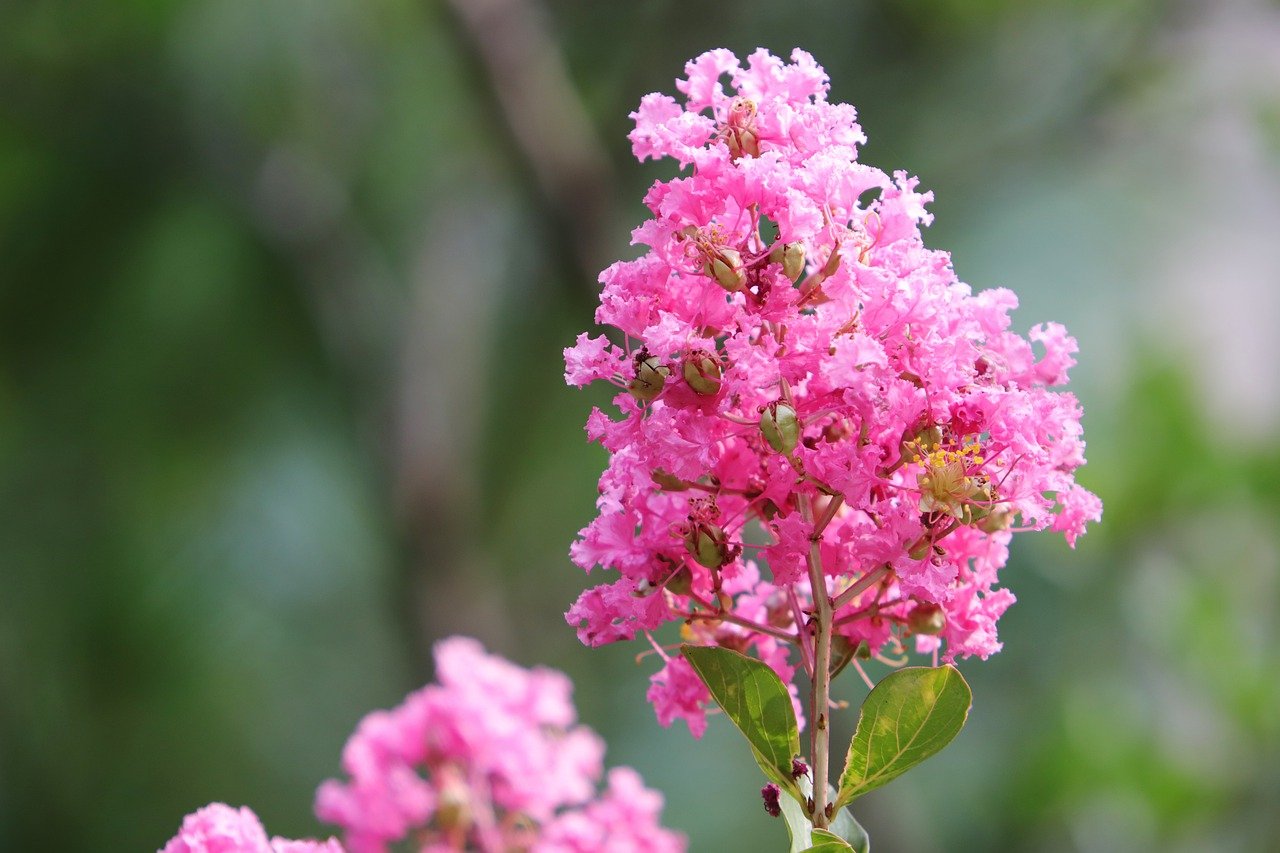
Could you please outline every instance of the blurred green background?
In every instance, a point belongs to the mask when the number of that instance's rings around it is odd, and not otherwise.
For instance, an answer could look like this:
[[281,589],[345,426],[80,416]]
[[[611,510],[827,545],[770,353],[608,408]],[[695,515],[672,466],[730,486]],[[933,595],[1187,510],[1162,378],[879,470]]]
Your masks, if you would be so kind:
[[431,640],[464,631],[523,664],[547,663],[573,675],[582,719],[607,737],[610,763],[630,763],[667,796],[666,822],[690,835],[692,851],[781,850],[785,831],[759,808],[757,771],[728,725],[716,719],[703,743],[657,725],[642,695],[654,661],[634,662],[640,644],[585,650],[560,616],[588,580],[566,558],[575,531],[590,519],[603,451],[585,444],[582,422],[606,393],[564,388],[560,350],[591,323],[596,272],[628,248],[644,189],[672,167],[630,161],[627,114],[647,91],[670,91],[686,60],[710,47],[809,49],[832,75],[832,98],[856,103],[869,138],[864,160],[913,172],[938,194],[929,238],[975,287],[1010,286],[1023,298],[1016,325],[1061,320],[1082,343],[1073,386],[1085,405],[1090,462],[1079,478],[1106,501],[1105,519],[1072,551],[1052,535],[1019,537],[1005,580],[1021,599],[1000,625],[1006,652],[963,666],[977,697],[968,728],[944,754],[858,804],[878,851],[1256,851],[1280,849],[1280,349],[1280,4],[1263,0],[979,0],[712,4],[510,0],[132,0],[105,4],[11,0],[0,4],[0,849],[152,851],[173,834],[183,814],[211,800],[251,804],[276,834],[318,834],[310,800],[360,716],[428,680]]

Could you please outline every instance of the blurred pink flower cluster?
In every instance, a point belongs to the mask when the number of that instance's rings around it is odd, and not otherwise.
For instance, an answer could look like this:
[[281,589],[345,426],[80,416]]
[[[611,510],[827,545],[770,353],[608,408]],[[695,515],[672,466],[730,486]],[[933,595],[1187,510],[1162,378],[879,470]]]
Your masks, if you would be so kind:
[[[920,234],[931,198],[903,171],[891,175],[856,160],[864,138],[851,105],[827,103],[827,74],[800,49],[786,62],[760,49],[743,64],[726,49],[706,53],[686,65],[682,102],[661,93],[642,98],[630,137],[636,157],[676,159],[682,174],[654,184],[644,199],[653,216],[632,233],[643,254],[605,269],[597,323],[615,328],[614,337],[581,335],[566,352],[566,381],[578,387],[600,379],[618,386],[614,417],[593,409],[586,432],[611,454],[599,484],[598,515],[572,547],[572,559],[587,572],[599,565],[620,572],[619,579],[584,592],[566,615],[584,643],[602,645],[679,620],[687,641],[753,651],[789,682],[797,666],[810,666],[807,628],[813,608],[811,577],[819,577],[835,607],[836,650],[852,660],[876,654],[900,660],[906,651],[985,657],[1000,649],[995,623],[1015,597],[996,583],[1013,531],[1052,528],[1072,543],[1102,513],[1099,499],[1075,483],[1073,473],[1084,462],[1080,407],[1072,394],[1049,389],[1065,384],[1077,344],[1058,323],[1035,326],[1026,339],[1009,329],[1016,296],[1004,288],[976,292],[956,278],[947,254],[925,248]],[[700,735],[707,692],[682,658],[675,655],[653,678],[650,697],[664,725],[680,716]]]
[[342,848],[336,840],[331,839],[323,842],[290,840],[277,837],[269,840],[257,816],[247,806],[237,809],[221,803],[213,803],[196,811],[185,818],[178,834],[166,844],[161,853],[343,853]]
[[344,748],[342,764],[351,781],[328,780],[317,790],[316,816],[345,830],[344,843],[269,839],[254,813],[215,803],[187,816],[179,833],[161,853],[344,853],[380,853],[394,847],[432,853],[455,851],[547,853],[683,853],[685,838],[658,825],[662,796],[644,786],[638,774],[626,767],[610,769],[603,793],[596,790],[603,773],[604,744],[594,732],[577,724],[570,680],[560,672],[543,668],[527,670],[488,653],[472,638],[453,637],[435,645],[437,681],[409,695],[399,707],[366,715]]
[[603,794],[595,792],[603,771],[604,744],[594,732],[576,723],[571,681],[562,673],[544,668],[524,669],[488,653],[472,638],[454,637],[436,644],[435,655],[438,682],[409,695],[399,707],[366,715],[343,750],[342,764],[351,781],[329,780],[318,791],[315,811],[322,820],[342,826],[350,853],[379,853],[401,839],[409,839],[421,851],[531,851],[535,853],[591,853],[610,850],[661,853],[684,850],[684,838],[658,826],[662,796],[645,788],[638,775],[627,767],[611,770]]

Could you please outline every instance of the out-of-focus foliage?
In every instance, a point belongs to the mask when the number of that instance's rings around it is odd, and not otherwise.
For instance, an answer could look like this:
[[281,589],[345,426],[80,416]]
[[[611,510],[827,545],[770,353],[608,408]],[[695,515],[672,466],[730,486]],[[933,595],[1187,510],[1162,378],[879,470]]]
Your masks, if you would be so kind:
[[[581,422],[608,394],[564,388],[559,353],[589,318],[592,268],[630,251],[621,223],[637,220],[642,191],[664,168],[628,160],[626,115],[645,92],[668,88],[686,60],[709,47],[810,49],[833,76],[833,96],[860,106],[870,163],[913,171],[938,195],[930,244],[951,250],[962,278],[1020,292],[1019,324],[1062,320],[1082,341],[1076,388],[1086,409],[1091,461],[1080,479],[1106,501],[1106,519],[1070,553],[1055,536],[1019,543],[1006,579],[1021,600],[1002,621],[1004,653],[962,666],[976,697],[968,727],[940,757],[856,803],[878,850],[1262,850],[1280,840],[1280,451],[1280,351],[1272,344],[1280,317],[1280,8],[1263,0],[1163,3],[1154,0],[736,3],[732,16],[710,3],[510,3],[544,24],[601,153],[604,202],[551,192],[491,78],[492,56],[452,6],[396,0],[174,0],[101,4],[14,2],[0,8],[0,849],[130,851],[158,848],[188,811],[213,799],[252,804],[272,831],[298,836],[320,832],[308,810],[315,783],[336,773],[340,746],[358,718],[426,680],[429,641],[462,630],[523,664],[549,663],[575,676],[582,717],[610,741],[610,764],[632,763],[668,797],[666,821],[691,835],[693,850],[750,849],[786,833],[759,808],[757,774],[726,721],[716,719],[702,744],[657,726],[645,702],[641,646],[584,650],[559,616],[584,582],[564,557],[574,531],[588,520],[602,454],[586,445]],[[520,28],[488,28],[488,50],[519,43]],[[836,687],[855,703],[863,690],[848,676]]]

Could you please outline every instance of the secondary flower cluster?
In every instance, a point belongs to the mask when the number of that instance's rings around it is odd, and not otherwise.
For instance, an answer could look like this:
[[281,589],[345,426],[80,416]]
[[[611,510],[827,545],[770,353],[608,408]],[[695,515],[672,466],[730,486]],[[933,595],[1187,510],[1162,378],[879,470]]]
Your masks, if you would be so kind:
[[277,837],[269,840],[257,816],[247,806],[237,809],[221,803],[213,803],[196,811],[185,818],[178,834],[166,844],[160,853],[343,853],[342,847],[333,839],[322,842],[289,840]]
[[214,803],[186,817],[179,833],[161,853],[381,853],[393,848],[435,853],[478,851],[485,853],[603,853],[607,851],[683,853],[684,837],[659,826],[662,796],[644,786],[637,772],[625,767],[610,769],[604,792],[596,793],[603,770],[604,745],[596,734],[577,723],[567,676],[544,667],[527,670],[485,652],[476,640],[456,636],[438,643],[435,652],[438,684],[430,684],[408,696],[399,707],[366,715],[344,749],[342,763],[351,781],[328,780],[317,790],[316,815],[344,829],[346,843],[270,839],[251,810]]
[[[1079,408],[1073,395],[1049,389],[1065,383],[1077,344],[1058,323],[1036,326],[1025,339],[1009,329],[1016,296],[1002,288],[975,293],[957,278],[946,254],[925,248],[920,233],[931,197],[902,171],[890,175],[856,160],[864,138],[851,105],[827,103],[827,77],[809,54],[796,49],[788,63],[760,49],[743,66],[729,50],[709,51],[686,65],[682,103],[662,93],[643,97],[630,138],[637,158],[675,158],[683,174],[652,186],[644,201],[654,216],[632,233],[645,254],[605,269],[597,322],[618,330],[614,337],[580,335],[566,355],[566,381],[578,387],[600,379],[618,386],[615,420],[596,408],[586,430],[611,453],[599,485],[598,516],[581,534],[570,553],[581,569],[617,569],[621,578],[586,591],[566,614],[584,643],[600,646],[679,619],[687,641],[753,651],[789,682],[797,666],[811,666],[808,630],[817,584],[835,605],[836,647],[842,662],[875,655],[901,660],[908,646],[952,658],[997,652],[996,622],[1015,597],[996,583],[1013,531],[1052,528],[1073,542],[1101,512],[1100,500],[1074,482],[1073,471],[1084,462]],[[683,659],[673,656],[653,678],[650,697],[664,725],[681,716],[700,735],[707,692]]]
[[604,744],[594,732],[577,724],[570,680],[560,672],[542,668],[527,670],[485,652],[477,641],[456,636],[435,646],[437,682],[419,690],[394,709],[368,714],[344,748],[342,763],[351,781],[326,781],[317,792],[316,815],[342,827],[350,853],[382,853],[393,843],[408,838],[421,851],[531,851],[535,853],[595,853],[618,850],[676,853],[684,849],[684,838],[658,826],[662,796],[644,787],[637,773],[627,767],[610,770],[604,794],[597,796],[596,785],[602,776]]

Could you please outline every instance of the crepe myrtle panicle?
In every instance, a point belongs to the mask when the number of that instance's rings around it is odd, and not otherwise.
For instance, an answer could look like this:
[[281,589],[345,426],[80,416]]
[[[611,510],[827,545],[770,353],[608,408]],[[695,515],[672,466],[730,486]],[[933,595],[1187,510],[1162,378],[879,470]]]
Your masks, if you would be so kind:
[[[520,851],[524,853],[599,853],[607,850],[682,853],[686,840],[658,824],[663,796],[646,788],[636,771],[622,766],[603,773],[604,742],[591,730],[576,723],[571,681],[560,672],[540,667],[528,670],[486,652],[474,638],[452,637],[435,645],[437,681],[409,695],[397,708],[367,714],[345,746],[341,760],[349,780],[329,780],[319,787],[315,807],[318,818],[343,828],[346,848],[351,853],[383,853],[408,842],[421,851]],[[596,791],[602,775],[606,775],[604,792]]]
[[[762,659],[788,685],[799,714],[796,669],[815,675],[815,660],[829,661],[830,672],[873,656],[901,664],[912,651],[946,661],[1000,650],[995,624],[1015,597],[997,583],[1014,532],[1047,529],[1062,532],[1070,545],[1101,512],[1100,499],[1075,483],[1074,471],[1084,463],[1080,407],[1063,386],[1078,346],[1060,324],[1037,325],[1024,337],[1010,330],[1015,294],[1000,287],[976,292],[957,278],[946,253],[924,247],[920,229],[933,220],[916,178],[859,163],[858,148],[865,140],[852,105],[827,102],[828,77],[808,53],[795,49],[788,63],[760,48],[742,64],[729,50],[711,50],[687,64],[678,99],[656,92],[641,99],[630,138],[637,159],[673,158],[682,170],[675,179],[655,182],[643,200],[653,215],[632,233],[644,253],[606,268],[596,322],[612,331],[582,335],[565,351],[566,381],[575,387],[602,380],[618,387],[611,413],[593,409],[586,434],[610,453],[599,483],[598,515],[579,535],[570,556],[587,573],[600,566],[616,577],[583,593],[565,615],[584,643],[594,646],[632,638],[676,620],[687,643],[729,648]],[[685,658],[653,643],[663,662],[647,694],[664,726],[680,718],[700,737],[711,695]],[[809,715],[826,713],[826,693],[809,702]]]
[[342,764],[350,779],[326,781],[318,790],[315,807],[318,817],[345,830],[343,842],[270,838],[252,810],[213,803],[192,813],[159,853],[382,853],[393,849],[440,853],[479,851],[486,853],[600,853],[623,850],[641,853],[684,853],[685,837],[658,824],[663,796],[647,788],[635,770],[620,766],[603,773],[604,744],[594,732],[576,723],[569,679],[562,673],[541,667],[528,670],[488,653],[473,639],[454,636],[435,645],[437,681],[409,695],[398,708],[367,714],[343,749]]
[[321,842],[308,840],[298,841],[276,837],[269,839],[264,828],[255,813],[247,807],[235,808],[222,803],[212,803],[186,816],[177,835],[164,846],[159,853],[344,853],[342,848],[334,838]]

